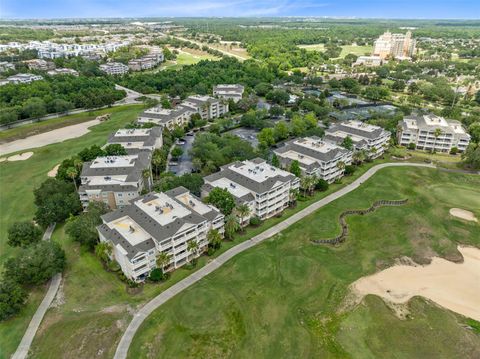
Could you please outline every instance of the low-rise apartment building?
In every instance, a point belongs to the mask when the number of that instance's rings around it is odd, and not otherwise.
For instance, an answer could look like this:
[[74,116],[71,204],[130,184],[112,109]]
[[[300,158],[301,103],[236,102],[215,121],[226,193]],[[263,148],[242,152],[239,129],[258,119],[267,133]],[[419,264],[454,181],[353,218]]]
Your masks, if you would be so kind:
[[21,73],[23,74],[18,74],[10,76],[7,79],[3,80],[2,84],[8,84],[6,83],[17,84],[26,84],[35,81],[43,80],[43,77],[39,75],[30,74],[26,73]]
[[235,102],[237,102],[241,100],[244,92],[244,86],[237,84],[220,84],[218,85],[213,87],[213,95],[217,97],[229,100],[231,99]]
[[163,61],[164,58],[162,50],[158,50],[142,57],[137,59],[133,59],[128,62],[128,67],[133,71],[140,71],[154,68],[156,66]]
[[110,135],[109,139],[107,140],[107,144],[119,144],[124,147],[129,155],[137,154],[144,151],[153,152],[154,150],[162,147],[162,127],[153,127],[146,129],[120,129]]
[[187,107],[193,109],[197,113],[199,113],[202,118],[207,120],[217,118],[222,116],[228,112],[228,103],[226,103],[222,100],[218,99],[208,96],[194,95],[186,98],[181,104],[183,107]]
[[280,162],[283,168],[290,168],[292,161],[298,161],[300,167],[302,171],[302,175],[313,176],[326,180],[330,183],[342,177],[344,173],[344,167],[340,164],[347,165],[351,164],[353,152],[330,142],[322,141],[319,137],[313,136],[311,137],[299,138],[287,142],[281,147],[274,151]]
[[412,143],[415,144],[416,148],[422,150],[444,152],[448,152],[455,147],[461,152],[465,151],[470,141],[470,136],[459,121],[453,120],[447,120],[443,118],[432,114],[427,115],[413,116],[405,117],[399,124],[397,131],[397,137],[399,145],[407,146]]
[[12,63],[4,61],[1,61],[0,64],[0,73],[5,72],[11,70],[15,70],[15,65]]
[[247,204],[250,209],[250,215],[243,219],[245,223],[253,216],[263,219],[269,218],[283,211],[289,204],[289,200],[290,190],[299,188],[299,178],[288,172],[270,165],[263,159],[258,158],[253,160],[239,161],[228,165],[222,166],[220,171],[203,178],[205,182],[202,188],[202,197],[205,197],[216,187],[225,189],[232,194],[238,204]]
[[190,120],[192,115],[197,112],[193,108],[187,107],[180,105],[172,109],[163,109],[160,105],[152,108],[148,109],[140,114],[137,120],[137,123],[142,124],[149,123],[153,123],[159,126],[169,128],[167,129],[172,129],[178,126],[182,127],[186,125]]
[[381,127],[372,125],[355,120],[351,120],[333,124],[330,128],[325,131],[324,141],[330,142],[340,146],[347,136],[353,141],[354,150],[357,151],[364,150],[368,153],[370,158],[376,158],[380,156],[384,153],[385,149],[389,142],[391,136],[390,132],[383,129]]
[[30,70],[35,70],[46,71],[55,69],[55,65],[53,62],[44,60],[42,59],[31,59],[33,60],[28,60],[24,61],[24,62]]
[[[90,201],[100,201],[106,203],[113,209],[127,205],[133,199],[139,196],[144,188],[150,188],[151,184],[151,152],[141,152],[134,155],[98,157],[94,161],[84,163],[81,174],[81,184],[78,189],[80,200],[84,208],[87,208]],[[144,176],[145,170],[149,170],[149,177]]]
[[67,68],[56,68],[58,69],[51,70],[46,73],[51,76],[64,75],[70,75],[77,76],[79,75],[77,71],[73,69]]
[[383,64],[383,60],[381,57],[377,56],[359,56],[356,61],[351,65],[354,66],[358,66],[362,65],[368,67],[375,67],[380,66]]
[[105,72],[106,74],[113,75],[122,75],[128,73],[129,69],[129,67],[121,63],[116,62],[112,62],[112,63],[101,64],[99,67],[101,71]]
[[[131,204],[115,211],[102,216],[103,224],[97,227],[100,241],[110,243],[112,247],[111,258],[117,261],[126,277],[137,282],[144,281],[153,269],[157,268],[156,259],[161,252],[168,255],[168,261],[162,269],[167,272],[182,266],[193,258],[200,256],[207,248],[208,242],[207,234],[212,229],[217,229],[223,236],[224,217],[215,207],[203,203],[183,187],[179,187],[163,193],[151,193],[135,199]],[[195,251],[187,249],[190,241],[195,241],[199,247]]]

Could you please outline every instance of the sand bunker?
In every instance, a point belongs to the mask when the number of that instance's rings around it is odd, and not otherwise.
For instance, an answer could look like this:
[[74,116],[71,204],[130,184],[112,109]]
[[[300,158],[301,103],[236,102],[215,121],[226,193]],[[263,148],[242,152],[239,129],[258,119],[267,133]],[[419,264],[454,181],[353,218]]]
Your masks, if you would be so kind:
[[7,160],[10,161],[21,161],[29,159],[33,154],[33,152],[26,152],[24,153],[8,157]]
[[480,321],[480,249],[468,247],[458,247],[464,258],[464,263],[457,264],[438,257],[433,258],[431,264],[424,266],[397,265],[370,276],[361,278],[352,284],[353,291],[362,297],[368,294],[374,294],[382,297],[389,302],[397,303],[404,303],[414,296],[422,296],[429,299],[446,308],[463,315]]
[[475,216],[473,212],[467,210],[456,208],[451,208],[449,212],[452,216],[460,218],[465,220],[470,221],[478,222],[478,220]]
[[58,169],[60,165],[58,163],[54,168],[47,173],[48,176],[51,177],[55,177],[58,171]]
[[70,139],[79,137],[84,135],[90,131],[89,128],[102,122],[96,119],[89,121],[57,129],[25,138],[6,143],[0,144],[0,155],[11,153],[28,149],[42,147],[47,145],[64,141]]

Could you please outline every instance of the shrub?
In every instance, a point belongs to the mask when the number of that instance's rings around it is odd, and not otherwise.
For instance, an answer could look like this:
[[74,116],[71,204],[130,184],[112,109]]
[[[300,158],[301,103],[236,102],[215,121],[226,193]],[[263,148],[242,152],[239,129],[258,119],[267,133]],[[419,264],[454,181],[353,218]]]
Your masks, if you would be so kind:
[[36,243],[40,241],[42,237],[42,232],[40,228],[30,221],[25,221],[23,222],[15,222],[9,227],[8,232],[8,244],[13,247],[21,247],[25,248],[32,244]]
[[415,150],[416,148],[416,147],[415,143],[409,143],[407,147],[409,150]]
[[356,170],[355,166],[351,165],[347,165],[346,167],[345,165],[344,173],[347,177],[348,176],[352,175],[355,171]]
[[450,154],[455,155],[457,154],[459,150],[458,149],[457,147],[452,147],[450,151]]
[[259,226],[262,222],[260,218],[255,216],[250,218],[250,225],[255,226]]
[[163,280],[165,279],[165,275],[162,269],[160,268],[156,268],[152,270],[149,276],[149,279],[154,282],[158,282]]
[[315,186],[315,189],[322,192],[327,191],[329,187],[329,183],[325,180],[323,179],[319,179]]
[[4,278],[0,283],[0,321],[7,319],[12,316],[19,312],[24,305],[28,295],[23,289],[20,285],[13,280],[9,278]]

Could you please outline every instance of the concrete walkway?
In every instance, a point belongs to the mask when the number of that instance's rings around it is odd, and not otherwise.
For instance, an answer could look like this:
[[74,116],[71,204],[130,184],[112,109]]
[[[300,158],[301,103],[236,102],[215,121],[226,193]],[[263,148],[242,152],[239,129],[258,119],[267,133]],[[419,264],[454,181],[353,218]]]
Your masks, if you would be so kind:
[[414,163],[387,163],[374,166],[353,182],[336,192],[331,194],[316,202],[256,236],[235,246],[211,261],[203,267],[177,283],[154,298],[139,310],[134,316],[122,337],[117,347],[114,359],[126,359],[129,347],[135,334],[145,319],[156,309],[182,291],[217,269],[238,254],[281,232],[290,226],[324,206],[356,189],[378,171],[387,167],[401,167],[405,166],[435,168],[435,166],[430,164]]
[[[61,280],[61,273],[58,273],[51,279],[48,290],[40,305],[32,318],[26,331],[16,351],[11,358],[14,359],[22,359],[27,358],[30,347],[36,333],[41,323],[46,312],[50,306],[58,290]],[[46,230],[42,239],[49,241],[55,227],[55,224],[51,224]]]

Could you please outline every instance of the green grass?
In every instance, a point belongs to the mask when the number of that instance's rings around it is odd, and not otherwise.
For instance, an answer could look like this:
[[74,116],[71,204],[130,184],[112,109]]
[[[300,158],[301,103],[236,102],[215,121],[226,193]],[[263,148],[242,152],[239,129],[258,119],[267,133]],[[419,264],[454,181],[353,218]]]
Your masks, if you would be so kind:
[[[349,54],[353,54],[357,56],[362,56],[366,54],[370,55],[373,50],[373,46],[364,46],[348,45],[344,45],[346,46],[341,46],[342,48],[339,58],[343,58],[347,55]],[[314,51],[323,52],[326,50],[324,44],[312,44],[310,45],[299,45],[300,48],[304,48],[308,51]]]
[[[480,349],[480,335],[462,326],[468,322],[465,318],[435,306],[422,299],[415,299],[409,304],[410,318],[399,320],[378,297],[369,297],[359,306],[343,313],[339,311],[348,292],[348,285],[357,279],[392,265],[396,258],[406,255],[421,263],[427,263],[432,254],[458,260],[457,242],[479,246],[478,226],[450,217],[448,211],[453,205],[480,213],[480,177],[476,176],[442,172],[434,169],[390,168],[381,171],[355,191],[323,208],[270,240],[236,257],[220,269],[180,294],[153,313],[144,323],[135,337],[129,353],[130,358],[178,357],[213,358],[233,357],[280,358],[375,358],[384,357],[407,358],[463,358],[478,357]],[[376,200],[410,198],[406,206],[382,208],[366,216],[353,216],[348,218],[350,233],[346,243],[336,248],[312,245],[310,239],[327,238],[339,233],[338,215],[347,208],[367,208]]]
[[106,113],[115,113],[123,111],[130,106],[118,106],[106,109],[70,115],[64,116],[35,123],[25,125],[0,132],[0,142],[9,142],[18,139],[24,138],[33,135],[72,125],[77,124],[95,119],[95,117]]
[[346,46],[342,46],[342,51],[340,55],[340,58],[344,58],[345,56],[349,54],[353,54],[357,56],[370,55],[372,54],[373,48],[372,46],[362,46],[344,45]]
[[164,64],[161,68],[162,70],[171,69],[175,70],[179,69],[184,66],[188,65],[192,65],[197,63],[203,60],[208,60],[215,61],[219,60],[219,58],[209,54],[196,55],[184,52],[182,52],[177,55],[176,61],[169,61]]
[[[53,167],[64,159],[78,153],[81,149],[95,144],[102,145],[106,142],[108,134],[135,119],[138,113],[142,110],[142,106],[136,105],[125,107],[120,111],[115,111],[110,120],[91,128],[90,133],[77,138],[35,149],[32,157],[26,161],[6,162],[0,162],[0,265],[10,256],[14,254],[15,250],[6,244],[8,227],[15,221],[28,220],[33,218],[35,210],[33,202],[33,189],[38,186],[47,178],[47,174]],[[44,293],[42,289],[34,292],[26,309],[17,317],[9,321],[0,323],[0,358],[7,358],[16,348],[26,328]],[[89,117],[88,113],[82,116]]]

